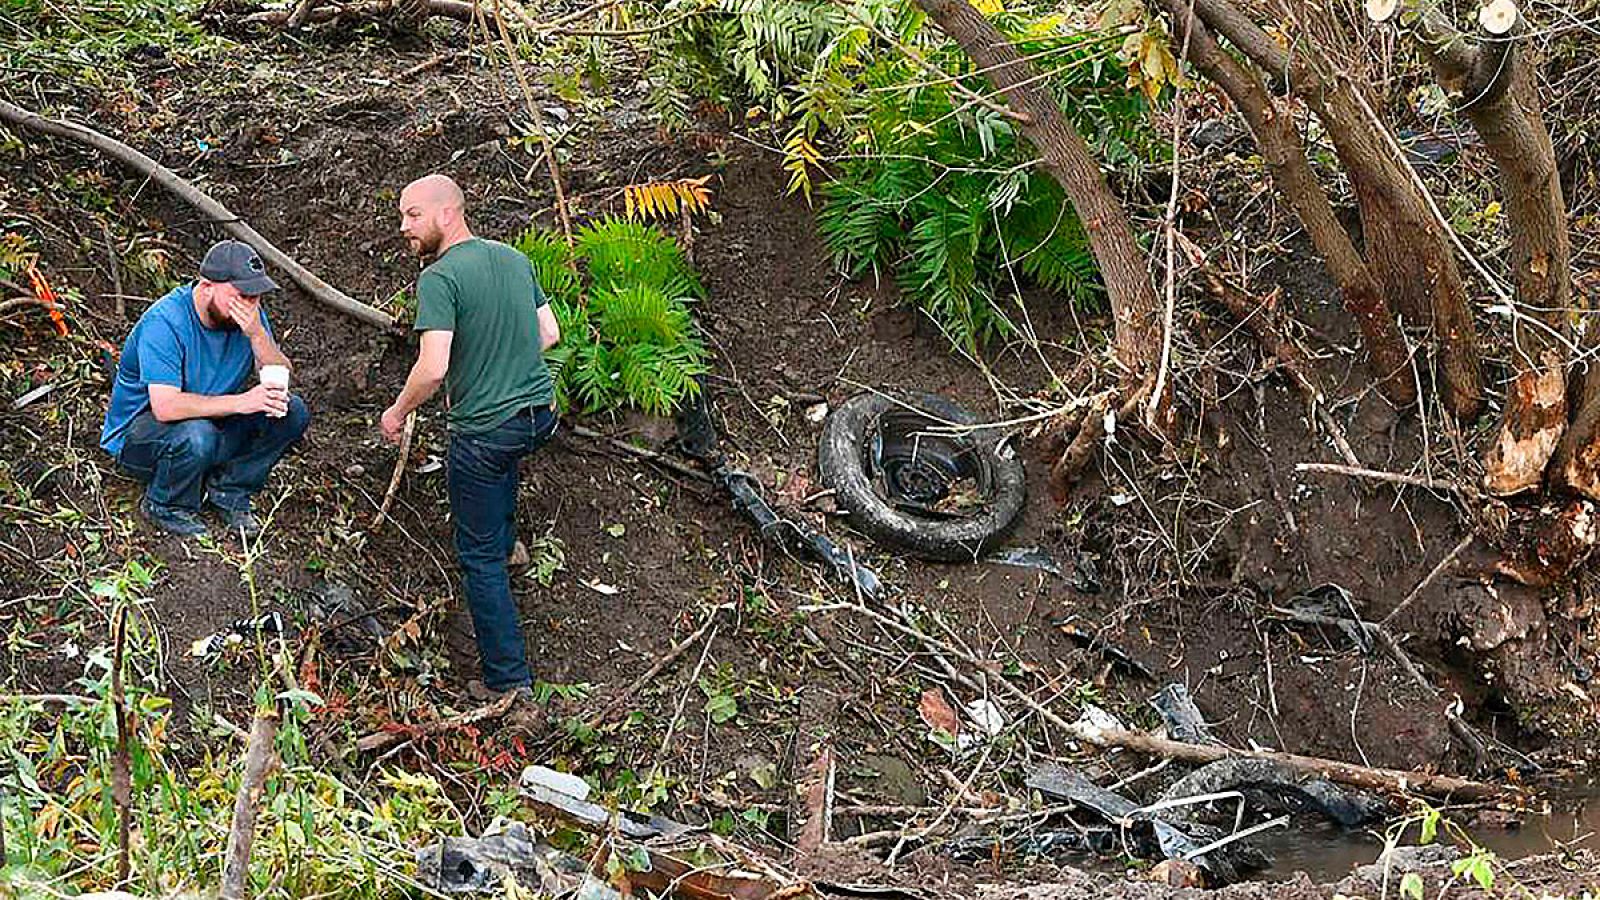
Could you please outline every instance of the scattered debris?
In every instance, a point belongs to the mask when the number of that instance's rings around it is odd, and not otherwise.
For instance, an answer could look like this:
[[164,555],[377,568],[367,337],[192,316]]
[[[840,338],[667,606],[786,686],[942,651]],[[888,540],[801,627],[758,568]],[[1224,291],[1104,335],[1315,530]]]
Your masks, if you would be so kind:
[[614,828],[622,836],[638,840],[665,837],[678,837],[691,831],[690,826],[655,816],[643,816],[627,811],[619,811],[613,815],[609,810],[588,800],[588,786],[580,779],[539,766],[530,766],[523,771],[520,781],[520,791],[524,799],[536,807],[556,814],[587,829],[607,832]]
[[[624,896],[634,895],[641,889],[655,895],[678,897],[687,900],[799,900],[816,897],[810,884],[780,870],[774,863],[710,834],[692,834],[690,827],[668,820],[624,810],[614,813],[585,799],[587,788],[575,795],[571,778],[534,765],[522,772],[521,795],[534,807],[580,829],[607,838],[591,861],[589,871],[596,875],[608,874]],[[649,845],[635,842],[650,839]]]
[[281,615],[277,610],[254,617],[237,620],[215,633],[198,639],[191,644],[190,655],[203,659],[210,659],[221,655],[228,647],[242,643],[248,638],[256,636],[275,636],[284,633],[284,623]]
[[736,511],[755,524],[762,537],[789,552],[824,564],[840,583],[852,586],[868,599],[878,599],[884,591],[877,573],[857,561],[851,553],[805,523],[778,515],[761,495],[759,482],[752,474],[731,467],[717,447],[719,438],[707,397],[708,392],[702,379],[701,388],[677,415],[677,445],[711,472],[711,479],[730,493]]
[[1148,701],[1161,716],[1166,725],[1168,735],[1175,740],[1197,744],[1220,744],[1221,742],[1211,735],[1201,713],[1192,698],[1186,686],[1181,683],[1172,683],[1162,689]]
[[997,552],[985,558],[989,561],[998,564],[1016,567],[1035,569],[1060,578],[1066,577],[1059,563],[1040,547],[1012,547]]
[[1055,622],[1057,629],[1079,646],[1099,654],[1114,670],[1126,675],[1139,677],[1153,681],[1157,680],[1155,673],[1123,649],[1107,641],[1098,635],[1084,630],[1068,619]]
[[585,880],[587,873],[582,861],[535,840],[524,824],[496,818],[479,838],[446,837],[417,851],[417,879],[428,889],[447,894],[481,893],[500,896],[508,878],[525,888],[553,896],[569,893]]
[[1283,604],[1285,610],[1310,616],[1318,616],[1333,620],[1333,624],[1340,629],[1351,642],[1361,649],[1364,654],[1370,655],[1374,648],[1372,637],[1360,624],[1361,617],[1348,590],[1338,584],[1328,583],[1312,588],[1289,598]]
[[[1231,758],[1205,765],[1175,782],[1161,796],[1162,801],[1229,792],[1243,792],[1256,807],[1294,812],[1317,812],[1341,826],[1351,828],[1382,820],[1389,810],[1381,798],[1357,791],[1347,791],[1324,779],[1271,760]],[[1188,819],[1197,812],[1194,806],[1171,808],[1166,817]]]
[[1030,771],[1026,783],[1028,787],[1046,795],[1086,809],[1117,828],[1129,848],[1144,858],[1178,859],[1196,863],[1221,884],[1238,880],[1241,872],[1263,869],[1271,861],[1245,843],[1221,844],[1222,832],[1195,824],[1187,830],[1156,816],[1153,812],[1114,792],[1096,785],[1077,772],[1054,764],[1044,764]]

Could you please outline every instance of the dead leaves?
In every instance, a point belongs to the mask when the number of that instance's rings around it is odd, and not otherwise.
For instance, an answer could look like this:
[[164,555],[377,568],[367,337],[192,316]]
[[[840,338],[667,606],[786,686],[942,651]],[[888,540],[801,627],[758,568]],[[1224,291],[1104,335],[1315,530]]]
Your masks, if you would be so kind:
[[682,214],[702,213],[710,208],[711,192],[706,186],[711,176],[706,175],[701,177],[627,185],[624,189],[626,214],[629,219],[675,218]]

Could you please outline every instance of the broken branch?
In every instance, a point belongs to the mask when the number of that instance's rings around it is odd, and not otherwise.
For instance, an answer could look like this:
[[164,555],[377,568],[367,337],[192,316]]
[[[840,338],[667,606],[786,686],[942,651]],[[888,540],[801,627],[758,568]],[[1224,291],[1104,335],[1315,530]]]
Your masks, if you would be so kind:
[[1205,764],[1232,757],[1268,760],[1335,782],[1393,794],[1418,793],[1455,799],[1501,801],[1522,799],[1518,789],[1449,776],[1363,766],[1345,762],[1278,752],[1236,750],[1218,745],[1189,744],[1120,728],[1105,728],[1081,720],[1069,727],[1069,732],[1078,739],[1102,749],[1123,749],[1193,764]]
[[406,418],[399,447],[399,454],[387,489],[379,509],[369,525],[368,530],[376,532],[386,518],[394,500],[406,467],[414,432],[416,420],[416,413],[414,409]]
[[150,157],[126,144],[79,123],[44,117],[0,98],[0,120],[26,130],[69,140],[99,150],[151,179],[222,227],[231,236],[250,245],[268,261],[282,270],[311,297],[336,310],[366,323],[385,328],[394,325],[392,317],[339,291],[280,250],[219,202]]
[[236,795],[231,828],[229,833],[220,894],[221,900],[243,900],[247,895],[249,864],[255,829],[255,821],[264,789],[265,780],[274,764],[273,747],[277,731],[278,719],[276,711],[258,712],[252,722],[249,741],[244,760],[244,772]]

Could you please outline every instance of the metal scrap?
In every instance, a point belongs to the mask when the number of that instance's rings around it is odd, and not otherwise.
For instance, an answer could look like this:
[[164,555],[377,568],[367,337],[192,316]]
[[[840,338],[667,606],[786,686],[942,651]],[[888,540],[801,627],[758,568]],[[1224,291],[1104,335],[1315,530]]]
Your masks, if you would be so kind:
[[809,882],[786,875],[757,855],[673,821],[624,810],[615,813],[587,800],[587,787],[579,779],[535,765],[525,769],[520,779],[521,795],[529,804],[578,828],[605,838],[588,871],[596,875],[611,874],[611,880],[628,896],[642,889],[654,895],[678,897],[684,900],[799,900],[816,896]]
[[1084,630],[1069,620],[1063,620],[1055,623],[1058,630],[1079,646],[1096,653],[1112,665],[1113,670],[1119,671],[1123,674],[1141,677],[1152,681],[1156,680],[1155,673],[1125,650],[1097,634]]
[[1209,731],[1203,716],[1193,700],[1186,686],[1181,683],[1172,683],[1163,688],[1148,701],[1161,716],[1172,739],[1193,744],[1221,744]]
[[[1389,810],[1381,798],[1357,791],[1348,791],[1324,779],[1307,776],[1304,772],[1271,760],[1248,758],[1226,758],[1202,767],[1175,782],[1162,795],[1163,801],[1233,791],[1243,792],[1255,805],[1292,812],[1314,811],[1347,828],[1351,828],[1382,820]],[[1169,817],[1182,819],[1194,815],[1194,807],[1182,807],[1171,810]]]

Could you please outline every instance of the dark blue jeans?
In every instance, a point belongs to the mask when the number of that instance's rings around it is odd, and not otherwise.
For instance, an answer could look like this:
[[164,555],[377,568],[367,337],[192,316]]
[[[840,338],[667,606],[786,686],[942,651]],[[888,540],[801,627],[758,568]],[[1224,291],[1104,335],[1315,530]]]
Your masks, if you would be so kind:
[[521,412],[488,433],[452,435],[448,453],[449,498],[455,525],[455,543],[480,654],[484,686],[499,691],[532,684],[516,603],[511,593],[506,561],[515,543],[514,525],[518,488],[518,464],[523,457],[541,447],[556,430],[557,416],[549,408],[537,407]]
[[290,446],[304,434],[309,423],[309,410],[299,397],[291,396],[286,416],[273,418],[261,413],[210,419],[191,419],[163,424],[148,409],[133,421],[117,459],[119,466],[136,478],[147,483],[146,499],[156,506],[198,511],[207,495],[215,505],[231,510],[248,509],[251,497],[263,487],[272,468]]

